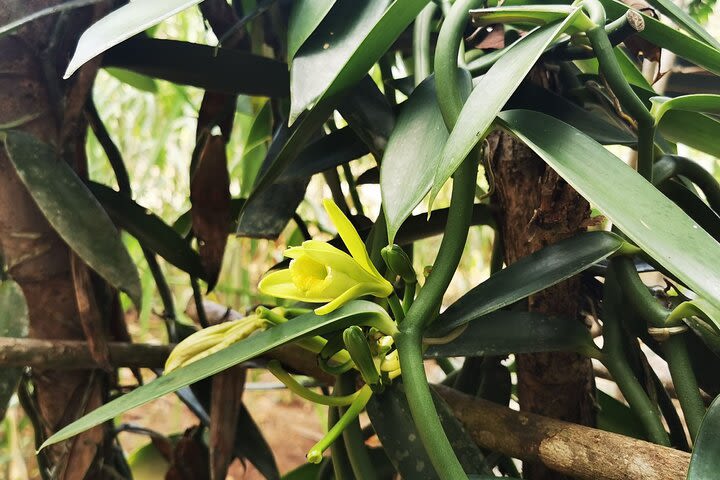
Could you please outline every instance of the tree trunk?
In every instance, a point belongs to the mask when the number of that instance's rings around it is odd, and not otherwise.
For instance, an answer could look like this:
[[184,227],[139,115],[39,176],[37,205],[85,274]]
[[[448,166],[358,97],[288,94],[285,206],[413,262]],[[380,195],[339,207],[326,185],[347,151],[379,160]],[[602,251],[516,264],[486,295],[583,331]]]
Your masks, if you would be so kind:
[[[89,64],[66,82],[61,77],[80,34],[94,19],[108,9],[107,2],[103,5],[91,6],[45,17],[24,26],[13,34],[0,37],[0,124],[19,123],[15,128],[31,133],[41,140],[55,146],[64,159],[82,176],[86,175],[85,146],[86,125],[82,113],[99,63]],[[16,174],[3,148],[0,152],[0,244],[10,276],[21,286],[29,306],[31,338],[85,340],[83,329],[79,320],[76,293],[71,271],[71,252],[47,222]],[[107,393],[108,375],[98,370],[70,371],[33,369],[31,374],[34,411],[27,414],[35,417],[40,428],[37,437],[43,438],[102,404]],[[38,457],[41,470],[59,479],[105,478],[102,469],[109,451],[105,426],[99,426],[79,435],[74,439],[46,449]],[[5,0],[0,11],[0,25],[63,2],[59,0]],[[83,294],[95,295],[91,290]]]
[[[495,180],[494,201],[499,204],[499,220],[504,246],[504,257],[508,265],[531,253],[584,230],[589,220],[589,204],[523,143],[505,132],[494,132],[488,139],[489,146],[488,153]],[[594,425],[595,414],[593,369],[589,359],[573,353],[539,353],[517,355],[518,389],[521,410],[588,426]],[[571,321],[581,321],[579,317],[580,281],[575,277],[529,297],[528,310],[562,316]],[[525,478],[536,480],[555,480],[568,478],[539,464],[530,463],[524,466]]]

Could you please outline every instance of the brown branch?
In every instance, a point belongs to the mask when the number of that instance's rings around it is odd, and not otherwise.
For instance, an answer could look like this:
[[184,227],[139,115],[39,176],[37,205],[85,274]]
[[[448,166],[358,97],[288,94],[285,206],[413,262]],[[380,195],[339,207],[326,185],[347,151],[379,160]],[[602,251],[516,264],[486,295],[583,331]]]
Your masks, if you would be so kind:
[[466,395],[447,387],[437,386],[437,390],[449,404],[452,410],[478,445],[522,460],[541,463],[549,469],[578,479],[595,480],[623,480],[632,479],[655,480],[676,480],[686,477],[690,458],[688,453],[617,434],[533,414],[515,411],[491,402]]

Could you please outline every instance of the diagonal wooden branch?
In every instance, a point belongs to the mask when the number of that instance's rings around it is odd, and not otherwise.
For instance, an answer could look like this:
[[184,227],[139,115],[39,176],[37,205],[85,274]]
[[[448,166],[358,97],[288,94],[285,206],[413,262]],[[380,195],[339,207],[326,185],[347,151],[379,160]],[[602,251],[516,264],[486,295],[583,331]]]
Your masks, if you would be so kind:
[[554,419],[530,413],[518,412],[483,399],[475,398],[443,386],[435,387],[478,445],[523,460],[542,464],[549,469],[577,479],[590,480],[623,480],[632,479],[655,480],[675,480],[686,478],[690,457],[688,453],[617,434]]

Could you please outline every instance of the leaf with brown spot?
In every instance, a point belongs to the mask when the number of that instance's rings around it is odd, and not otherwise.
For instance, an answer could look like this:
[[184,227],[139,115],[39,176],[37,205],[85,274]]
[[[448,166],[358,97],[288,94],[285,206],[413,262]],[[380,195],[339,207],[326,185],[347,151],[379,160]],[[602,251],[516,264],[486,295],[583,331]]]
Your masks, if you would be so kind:
[[190,188],[192,227],[198,243],[201,262],[206,273],[209,291],[213,289],[217,281],[220,271],[228,234],[228,226],[231,220],[231,198],[229,190],[230,181],[227,166],[227,161],[224,138],[218,134],[207,137],[199,155],[197,165],[192,175]]

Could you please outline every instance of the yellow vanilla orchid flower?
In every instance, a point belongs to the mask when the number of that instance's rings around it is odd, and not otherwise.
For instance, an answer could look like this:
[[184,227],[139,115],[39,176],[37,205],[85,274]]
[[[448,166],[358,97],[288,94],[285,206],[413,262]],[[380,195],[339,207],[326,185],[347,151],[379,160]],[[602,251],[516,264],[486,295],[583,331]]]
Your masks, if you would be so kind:
[[258,288],[262,293],[280,298],[316,303],[327,304],[314,310],[316,314],[323,315],[331,312],[353,299],[367,295],[383,298],[388,296],[394,291],[392,286],[376,269],[370,259],[361,238],[349,220],[332,200],[327,199],[322,203],[350,254],[346,253],[331,245],[324,242],[313,240],[305,241],[300,247],[291,247],[284,252],[285,256],[292,259],[289,268],[270,273],[261,280]]

